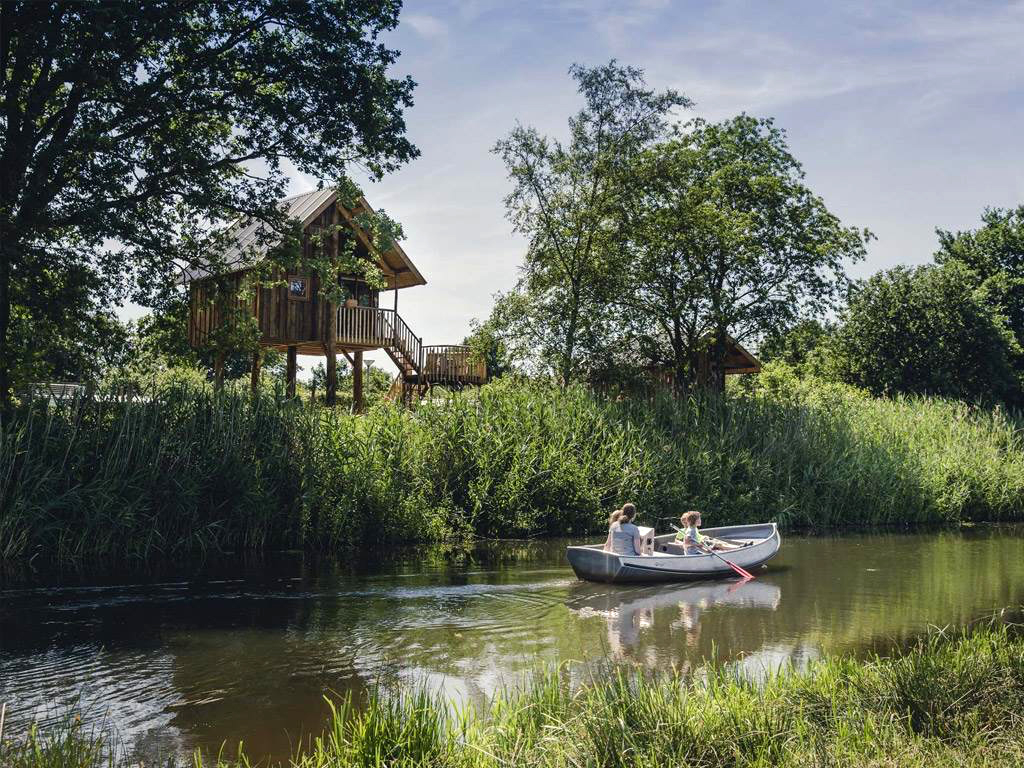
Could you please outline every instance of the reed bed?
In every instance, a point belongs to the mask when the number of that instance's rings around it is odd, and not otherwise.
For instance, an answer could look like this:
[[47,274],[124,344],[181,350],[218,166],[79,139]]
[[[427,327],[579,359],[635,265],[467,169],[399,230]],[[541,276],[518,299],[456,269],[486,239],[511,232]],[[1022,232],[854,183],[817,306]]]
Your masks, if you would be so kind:
[[[729,667],[710,665],[703,676],[684,678],[672,672],[653,674],[621,667],[598,679],[572,666],[551,669],[520,686],[506,689],[488,704],[459,706],[422,690],[373,695],[363,707],[354,707],[350,698],[330,704],[334,714],[325,733],[305,741],[285,764],[294,768],[326,768],[330,766],[472,768],[508,766],[567,768],[571,766],[636,767],[752,768],[848,765],[900,768],[1022,765],[1024,756],[1024,640],[1007,625],[990,625],[959,633],[935,633],[894,656],[863,661],[833,657],[814,662],[804,671],[782,670],[757,681],[737,676]],[[80,768],[127,768],[144,764],[104,733],[87,731],[75,720],[66,727],[44,734],[35,731],[0,744],[0,763],[11,768],[55,768],[72,764]],[[229,768],[266,763],[225,748],[219,756],[196,754],[179,765]],[[175,765],[174,759],[145,764]]]
[[290,548],[328,548],[372,542],[598,533],[610,509],[628,499],[640,505],[641,522],[652,524],[690,508],[703,509],[706,525],[772,520],[792,529],[1024,520],[1024,428],[1006,412],[929,399],[873,399],[847,387],[796,381],[782,387],[769,376],[759,388],[721,398],[612,400],[578,388],[561,389],[523,380],[500,380],[480,390],[427,402],[411,412],[384,402],[361,416],[287,400],[270,392],[253,397],[240,388],[216,393],[204,386],[172,384],[128,403],[100,395],[67,403],[26,405],[0,427],[0,560],[72,560],[111,556],[139,560],[192,553]]

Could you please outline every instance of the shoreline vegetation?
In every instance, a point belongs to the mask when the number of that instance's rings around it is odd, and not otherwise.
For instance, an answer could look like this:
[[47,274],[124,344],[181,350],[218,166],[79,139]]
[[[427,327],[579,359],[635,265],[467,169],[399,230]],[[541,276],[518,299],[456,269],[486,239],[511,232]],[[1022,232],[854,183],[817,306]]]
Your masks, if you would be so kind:
[[515,378],[494,381],[483,389],[423,402],[414,412],[381,401],[361,416],[286,399],[272,389],[251,397],[241,382],[220,392],[196,383],[166,384],[131,402],[99,395],[56,404],[28,403],[0,427],[0,561],[19,562],[41,556],[60,563],[112,556],[132,560],[227,551],[248,552],[283,549],[331,550],[368,542],[433,542],[457,539],[602,534],[609,510],[626,498],[637,502],[643,522],[652,524],[690,508],[703,509],[708,526],[777,520],[784,528],[819,529],[860,526],[931,525],[1024,520],[1024,426],[1017,415],[946,400],[908,397],[874,398],[850,386],[799,377],[779,363],[722,396],[675,400],[665,396],[617,398]]
[[[349,699],[329,703],[331,716],[322,735],[305,740],[285,765],[301,768],[336,766],[580,766],[798,766],[843,765],[903,767],[1016,766],[1024,761],[1024,641],[1019,623],[996,619],[962,630],[936,630],[890,656],[861,661],[835,656],[812,662],[803,670],[782,669],[758,680],[739,677],[735,669],[711,663],[702,674],[686,678],[674,672],[652,673],[629,667],[615,667],[599,677],[571,665],[549,669],[518,686],[507,687],[486,704],[459,706],[423,689],[375,693],[360,707]],[[9,768],[125,768],[144,765],[142,758],[131,756],[110,733],[89,730],[77,718],[44,733],[35,729],[0,742],[0,759]],[[219,756],[195,754],[178,765],[229,767],[272,764],[225,745]]]

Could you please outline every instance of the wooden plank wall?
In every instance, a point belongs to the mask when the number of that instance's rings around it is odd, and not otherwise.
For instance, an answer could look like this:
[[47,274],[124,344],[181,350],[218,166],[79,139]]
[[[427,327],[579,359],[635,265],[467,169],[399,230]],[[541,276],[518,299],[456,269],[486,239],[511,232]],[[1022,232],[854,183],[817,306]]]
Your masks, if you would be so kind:
[[[274,276],[283,284],[259,289],[253,309],[258,319],[262,343],[270,345],[290,345],[322,342],[327,320],[325,312],[327,302],[322,301],[319,280],[314,274],[303,275],[310,280],[310,294],[308,300],[297,300],[289,298],[288,287],[284,282],[286,274]],[[190,307],[189,340],[193,347],[202,346],[207,342],[210,330],[218,326],[220,319],[212,301],[214,294],[214,278],[192,283],[190,287]],[[309,259],[313,256],[311,236],[320,226],[326,226],[340,220],[333,202],[326,210],[307,226],[303,244],[304,256]],[[239,288],[244,273],[240,272],[230,277],[235,290]],[[335,237],[324,246],[337,249],[339,237]],[[357,241],[357,247],[365,256],[366,248]],[[373,305],[377,304],[375,295]]]

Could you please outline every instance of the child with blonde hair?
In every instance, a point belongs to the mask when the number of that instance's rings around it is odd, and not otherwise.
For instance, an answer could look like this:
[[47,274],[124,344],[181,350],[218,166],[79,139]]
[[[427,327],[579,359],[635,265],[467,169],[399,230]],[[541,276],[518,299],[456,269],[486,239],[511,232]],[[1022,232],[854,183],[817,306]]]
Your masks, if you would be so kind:
[[683,528],[677,532],[676,539],[684,546],[686,554],[703,554],[709,551],[727,551],[742,548],[743,545],[734,545],[711,537],[705,536],[698,531],[701,524],[701,512],[692,510],[683,514],[680,519]]

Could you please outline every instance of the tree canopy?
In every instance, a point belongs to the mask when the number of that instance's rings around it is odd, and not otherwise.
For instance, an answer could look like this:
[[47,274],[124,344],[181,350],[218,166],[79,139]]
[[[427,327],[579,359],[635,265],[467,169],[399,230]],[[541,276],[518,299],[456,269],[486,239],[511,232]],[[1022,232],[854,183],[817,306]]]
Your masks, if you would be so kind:
[[0,68],[4,72],[0,124],[0,398],[8,403],[15,373],[34,338],[30,335],[44,302],[64,306],[60,285],[76,272],[95,276],[100,303],[127,298],[151,304],[166,296],[178,269],[208,260],[216,248],[216,224],[242,215],[261,219],[270,231],[284,232],[289,227],[277,205],[290,168],[331,183],[341,182],[354,164],[376,178],[418,154],[405,136],[403,110],[411,104],[412,80],[389,75],[398,54],[379,41],[380,34],[396,25],[400,3],[363,0],[335,3],[312,0],[143,0],[139,2],[4,2],[0,7]]
[[621,306],[640,351],[653,364],[673,368],[677,383],[693,383],[698,353],[708,354],[712,387],[721,390],[729,336],[740,342],[755,340],[805,317],[816,317],[833,307],[847,285],[845,265],[863,257],[869,232],[845,226],[804,183],[802,168],[790,152],[783,132],[771,120],[742,115],[716,123],[695,120],[676,138],[651,146],[631,163],[622,179],[622,263],[615,271],[618,281],[616,303]]
[[508,332],[525,336],[545,367],[549,367],[566,384],[594,366],[608,331],[602,305],[609,264],[619,243],[609,221],[621,169],[639,152],[670,132],[672,110],[689,106],[689,100],[671,89],[659,93],[647,88],[641,70],[620,66],[614,60],[603,66],[588,68],[575,64],[569,70],[584,100],[584,107],[569,120],[568,142],[541,135],[535,128],[517,126],[493,148],[505,164],[513,187],[505,201],[508,217],[515,229],[529,239],[518,289],[530,302],[512,325],[506,325]]
[[916,268],[898,267],[877,274],[855,288],[831,344],[831,363],[841,378],[879,395],[902,393],[951,397],[966,400],[1012,400],[1018,395],[1020,382],[1015,363],[1022,352],[1004,317],[993,305],[985,290],[978,287],[978,275],[959,260],[940,265],[929,265]]

